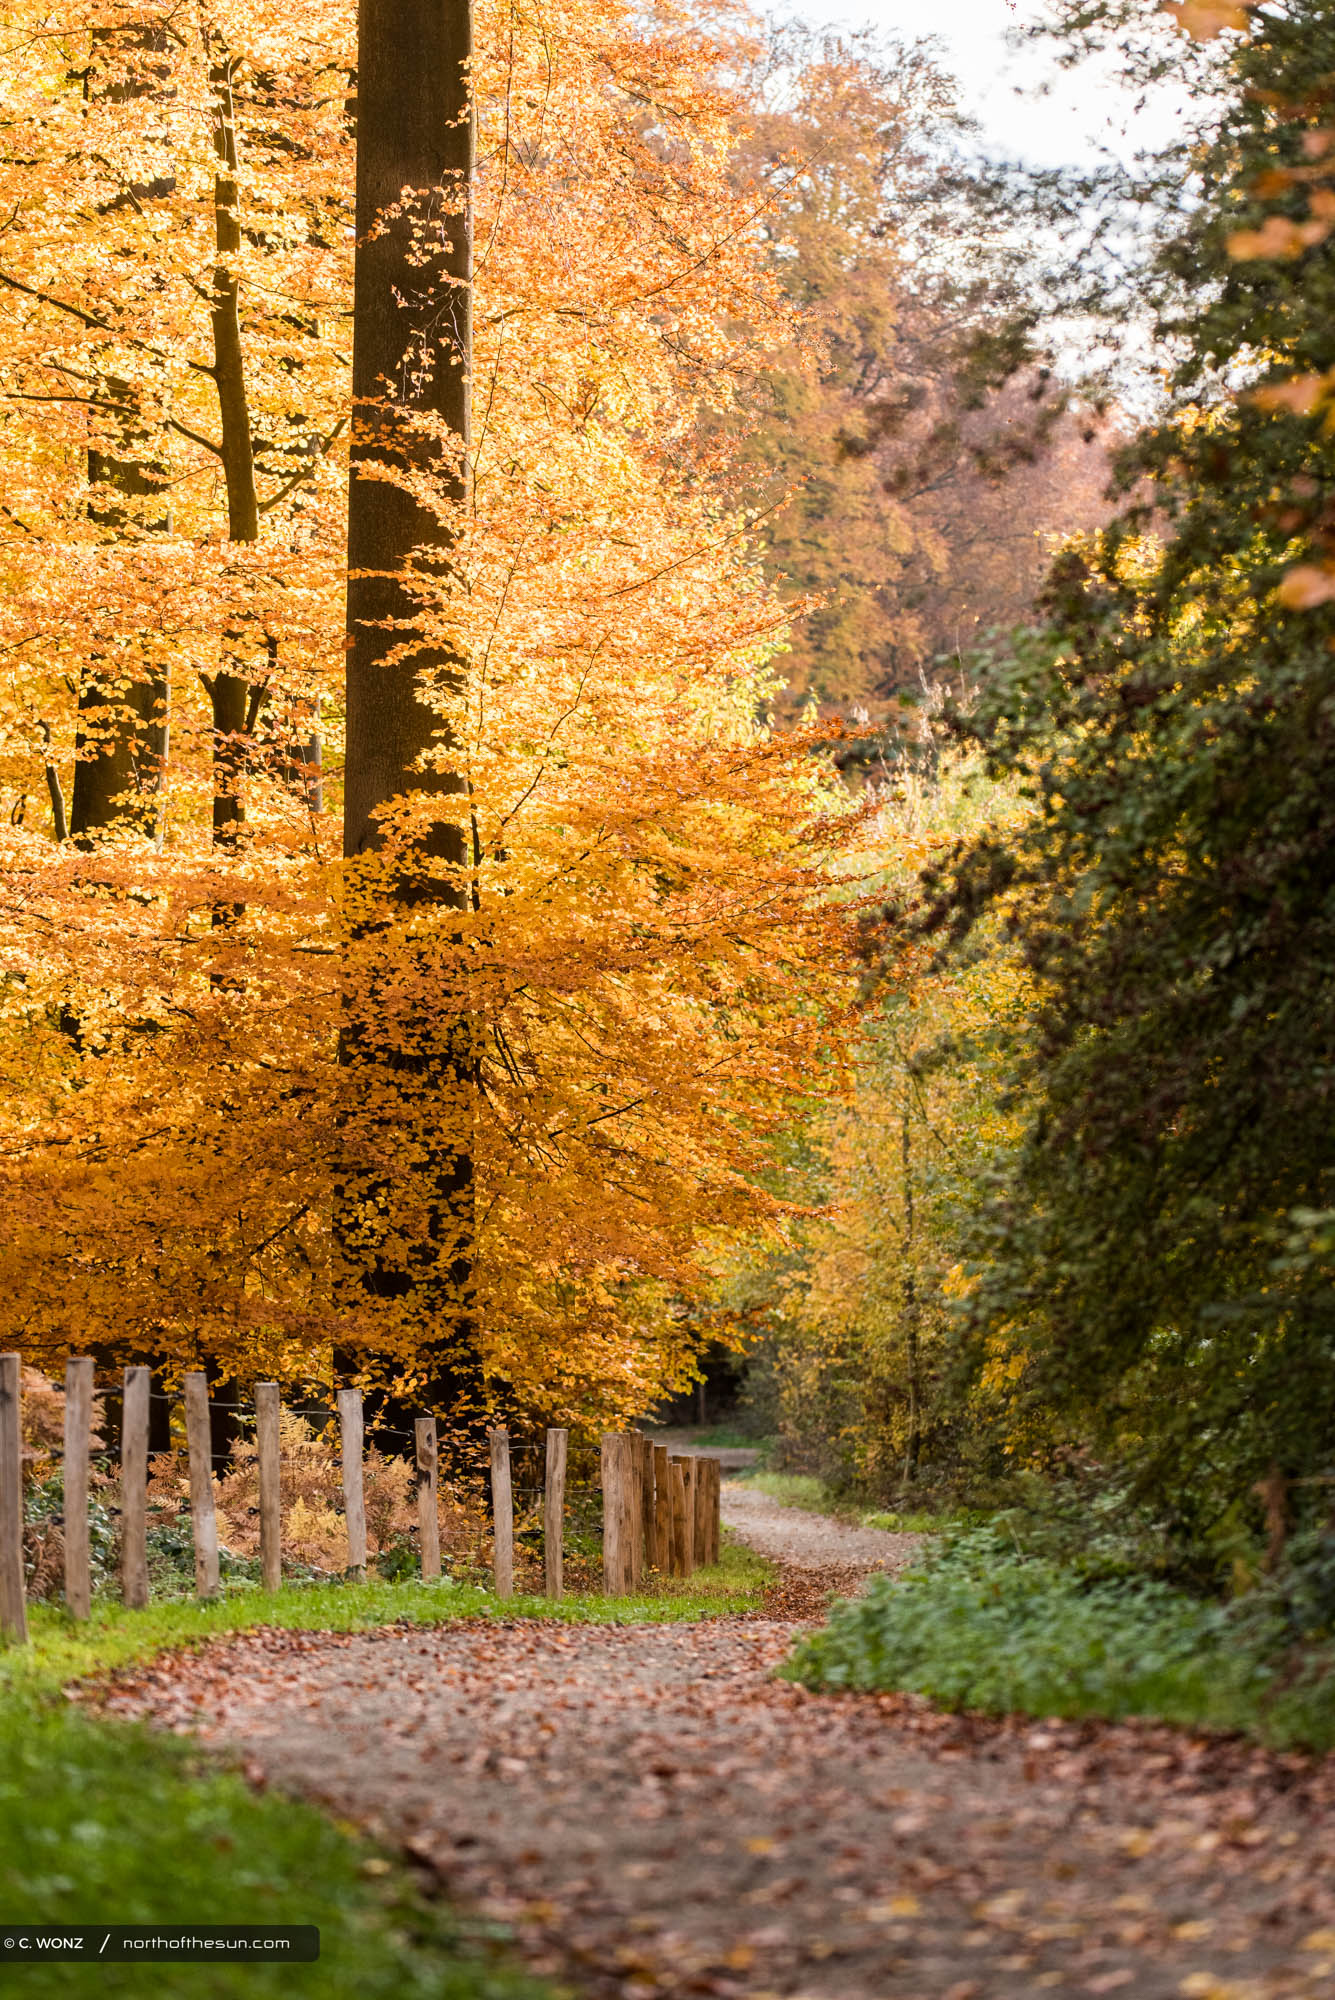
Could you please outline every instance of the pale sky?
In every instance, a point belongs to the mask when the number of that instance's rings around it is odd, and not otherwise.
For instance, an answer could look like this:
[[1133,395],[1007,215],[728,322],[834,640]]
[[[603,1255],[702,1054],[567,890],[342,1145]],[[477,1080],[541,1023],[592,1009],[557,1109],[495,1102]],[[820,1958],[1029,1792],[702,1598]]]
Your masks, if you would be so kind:
[[943,65],[961,80],[965,107],[980,119],[987,149],[1043,165],[1088,164],[1103,146],[1125,159],[1172,136],[1175,109],[1166,91],[1143,110],[1106,68],[1063,72],[1047,49],[1008,50],[1005,39],[1007,29],[1038,17],[1042,0],[901,0],[801,0],[796,6],[781,0],[762,0],[766,11],[776,19],[798,17],[811,26],[878,27],[903,40],[930,34],[941,39]]

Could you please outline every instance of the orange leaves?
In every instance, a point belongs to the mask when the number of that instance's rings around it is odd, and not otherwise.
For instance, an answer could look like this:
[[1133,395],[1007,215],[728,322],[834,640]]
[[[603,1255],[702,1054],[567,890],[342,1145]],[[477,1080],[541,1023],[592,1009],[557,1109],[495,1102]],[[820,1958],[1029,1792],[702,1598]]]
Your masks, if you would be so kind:
[[1308,610],[1335,600],[1335,568],[1308,564],[1296,565],[1287,572],[1277,590],[1278,599],[1286,608],[1294,610]]
[[1169,15],[1181,31],[1197,40],[1211,40],[1228,31],[1244,34],[1250,29],[1249,13],[1256,0],[1161,0],[1161,10]]
[[1323,374],[1294,376],[1278,383],[1268,385],[1250,392],[1250,400],[1260,408],[1272,410],[1287,410],[1296,415],[1311,415],[1335,393],[1335,370]]
[[[792,334],[757,233],[764,198],[736,168],[733,45],[609,1],[564,0],[539,23],[487,4],[478,9],[474,477],[449,576],[423,566],[400,638],[406,657],[467,657],[466,675],[422,675],[442,739],[422,760],[463,774],[456,863],[420,864],[421,837],[442,806],[423,788],[386,809],[382,861],[337,865],[337,828],[300,778],[310,733],[321,740],[327,806],[340,804],[351,153],[346,107],[328,79],[348,72],[355,10],[298,0],[296,15],[228,18],[237,72],[244,244],[235,268],[263,516],[258,542],[230,545],[213,438],[208,301],[189,281],[211,257],[209,93],[195,47],[164,49],[162,90],[69,99],[63,63],[0,77],[32,165],[7,176],[28,220],[5,239],[28,293],[0,289],[6,383],[34,397],[83,375],[127,381],[171,490],[169,526],[98,522],[89,511],[88,446],[110,447],[109,412],[63,401],[3,405],[25,526],[0,547],[1,786],[28,790],[28,827],[6,831],[10,894],[0,909],[0,1067],[10,1092],[0,1186],[13,1227],[0,1265],[15,1326],[41,1325],[51,1350],[90,1339],[295,1379],[329,1372],[331,1340],[412,1361],[422,1324],[401,1300],[370,1295],[340,1260],[339,1236],[412,1258],[432,1226],[420,1168],[471,1152],[477,1223],[476,1317],[488,1367],[515,1395],[577,1420],[640,1410],[688,1370],[691,1334],[672,1300],[695,1284],[701,1238],[775,1212],[762,1175],[767,1137],[793,1099],[837,1072],[852,903],[832,897],[839,855],[857,829],[808,742],[760,728],[783,623],[709,420]],[[54,847],[38,814],[46,747],[68,791],[82,677],[131,683],[151,665],[172,687],[163,846],[117,835],[91,855]],[[253,680],[255,725],[229,741],[246,804],[245,837],[225,852],[211,844],[214,742],[201,682],[226,654]],[[337,1062],[345,1008],[360,1014],[367,1050],[398,1063],[395,1088]],[[382,925],[387,871],[418,845],[419,900]],[[415,471],[418,498],[439,513],[450,495]]]
[[[1227,245],[1230,256],[1239,261],[1258,259],[1291,260],[1325,239],[1335,224],[1335,195],[1323,211],[1302,222],[1279,216],[1269,216],[1259,229],[1235,231],[1228,236]],[[1317,198],[1314,194],[1312,208],[1316,208]]]

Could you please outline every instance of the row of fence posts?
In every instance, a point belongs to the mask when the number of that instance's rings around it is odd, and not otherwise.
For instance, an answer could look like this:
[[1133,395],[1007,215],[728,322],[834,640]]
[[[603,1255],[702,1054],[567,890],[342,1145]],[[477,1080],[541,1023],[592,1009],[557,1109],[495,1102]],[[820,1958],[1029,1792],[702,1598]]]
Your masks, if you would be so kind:
[[[603,1437],[604,1586],[611,1596],[639,1589],[647,1567],[682,1578],[719,1557],[719,1461],[670,1454],[637,1431]],[[86,1619],[91,1607],[89,1504],[94,1362],[83,1356],[66,1364],[63,1455],[65,1601],[71,1616]],[[23,1642],[27,1637],[23,1544],[21,1361],[17,1354],[0,1355],[0,1639]],[[146,1365],[124,1369],[121,1438],[121,1574],[123,1603],[143,1608],[148,1602],[147,1512],[150,1370]],[[208,1382],[203,1371],[190,1371],[183,1383],[196,1592],[207,1599],[219,1590],[219,1547],[214,1504]],[[268,1591],[281,1584],[280,1390],[277,1382],[258,1382],[254,1394],[259,1492],[261,1582]],[[363,1393],[354,1387],[337,1392],[349,1575],[363,1579],[367,1566]],[[421,1574],[425,1580],[441,1576],[436,1418],[427,1414],[414,1420],[415,1473]],[[551,1599],[562,1596],[568,1431],[547,1430],[544,1476],[544,1591]],[[514,1512],[508,1431],[488,1432],[493,1510],[493,1570],[496,1595],[507,1599],[514,1591]]]
[[604,1572],[606,1593],[619,1597],[639,1589],[647,1567],[678,1577],[689,1577],[695,1568],[716,1563],[719,1555],[721,1470],[717,1459],[688,1454],[676,1455],[638,1431],[603,1436],[601,1458],[604,1523]]

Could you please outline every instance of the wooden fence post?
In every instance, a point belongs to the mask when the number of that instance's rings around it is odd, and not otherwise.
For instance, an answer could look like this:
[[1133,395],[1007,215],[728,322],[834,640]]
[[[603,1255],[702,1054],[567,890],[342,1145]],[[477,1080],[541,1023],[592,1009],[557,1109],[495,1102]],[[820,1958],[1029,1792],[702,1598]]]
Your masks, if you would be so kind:
[[632,1592],[638,1592],[642,1586],[644,1565],[642,1436],[637,1429],[624,1433],[626,1440],[629,1563],[629,1584]]
[[641,1537],[645,1572],[660,1567],[657,1546],[654,1465],[654,1448],[651,1439],[641,1433],[637,1435],[640,1458]]
[[569,1431],[563,1428],[549,1428],[546,1432],[546,1453],[544,1495],[544,1571],[545,1593],[548,1598],[559,1599],[563,1591],[563,1549],[565,1489]]
[[349,1556],[349,1572],[357,1582],[364,1580],[367,1562],[367,1534],[364,1489],[364,1416],[362,1390],[356,1387],[337,1391],[337,1403],[340,1426],[342,1457],[342,1481]]
[[617,1435],[609,1433],[600,1437],[600,1478],[602,1499],[604,1594],[618,1595],[622,1565],[617,1485]]
[[698,1456],[694,1461],[694,1482],[693,1501],[694,1523],[694,1542],[697,1566],[708,1566],[711,1561],[709,1525],[710,1515],[710,1469],[714,1461]]
[[254,1389],[259,1490],[261,1572],[263,1589],[274,1591],[281,1587],[281,1497],[279,1384],[271,1381],[256,1382]]
[[669,1460],[672,1500],[672,1574],[678,1577],[688,1577],[694,1572],[692,1495],[688,1483],[688,1459],[674,1455]]
[[123,1603],[129,1608],[144,1608],[149,1601],[146,1537],[147,1523],[146,1497],[150,1408],[151,1372],[147,1365],[125,1366],[123,1374],[121,1457],[121,1562]]
[[420,1572],[424,1580],[438,1578],[441,1574],[438,1498],[438,1458],[436,1418],[429,1415],[415,1419],[414,1428],[415,1448],[415,1471],[419,1532]]
[[513,1498],[509,1438],[507,1428],[489,1429],[494,1540],[494,1589],[498,1598],[508,1599],[513,1593]]
[[634,1479],[633,1440],[625,1433],[605,1434],[602,1439],[602,1471],[604,1538],[604,1593],[613,1596],[628,1595],[633,1587],[633,1558],[634,1536],[639,1526],[639,1512]]
[[652,1454],[655,1522],[655,1564],[663,1575],[672,1573],[672,1510],[668,1447],[653,1444],[651,1448]]
[[216,1596],[219,1586],[219,1571],[217,1531],[212,1482],[212,1450],[207,1375],[201,1371],[187,1371],[183,1379],[186,1421],[196,1592],[206,1598]]
[[685,1490],[686,1533],[690,1556],[691,1573],[702,1564],[703,1558],[696,1527],[696,1507],[700,1460],[692,1454],[683,1454],[683,1474]]
[[23,1555],[23,1497],[21,1407],[21,1362],[18,1353],[0,1354],[0,1640],[22,1644],[28,1640]]
[[88,1494],[94,1362],[90,1357],[66,1359],[62,1492],[63,1496],[65,1600],[70,1614],[79,1620],[89,1617],[91,1606],[91,1591]]
[[721,1462],[716,1459],[711,1461],[710,1488],[711,1497],[710,1514],[710,1562],[715,1564],[719,1563],[721,1552]]

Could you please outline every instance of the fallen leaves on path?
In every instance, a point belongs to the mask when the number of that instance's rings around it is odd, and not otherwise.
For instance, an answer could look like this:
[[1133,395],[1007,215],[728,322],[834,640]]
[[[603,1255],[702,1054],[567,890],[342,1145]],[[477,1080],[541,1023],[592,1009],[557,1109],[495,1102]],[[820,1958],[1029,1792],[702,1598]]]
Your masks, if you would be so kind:
[[1335,1769],[1152,1726],[1002,1722],[941,1715],[911,1696],[816,1696],[770,1677],[794,1635],[791,1623],[770,1619],[627,1627],[478,1622],[350,1635],[256,1631],[116,1680],[103,1706],[241,1749],[251,1777],[297,1791],[408,1852],[457,1898],[512,1927],[528,1960],[598,2000],[697,1995],[759,2000],[1031,2000],[1034,1995],[1126,1995],[1128,2000],[1327,2000],[1335,1990]]

